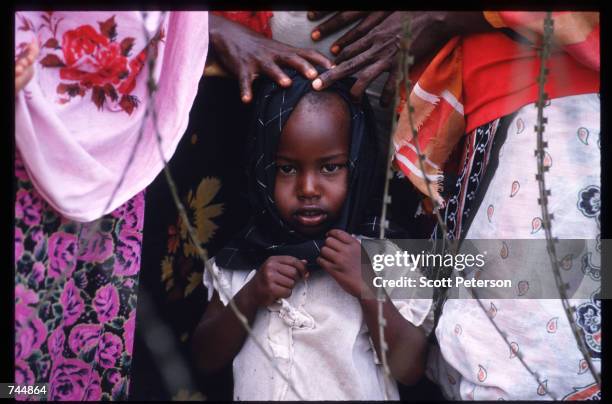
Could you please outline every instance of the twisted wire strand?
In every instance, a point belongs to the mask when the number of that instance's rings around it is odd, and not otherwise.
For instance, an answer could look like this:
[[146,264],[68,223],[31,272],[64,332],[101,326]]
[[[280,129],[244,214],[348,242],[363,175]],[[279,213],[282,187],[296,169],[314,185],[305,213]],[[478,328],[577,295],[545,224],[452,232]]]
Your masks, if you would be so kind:
[[[543,46],[540,53],[541,63],[538,81],[539,86],[538,107],[537,145],[538,181],[539,185],[543,224],[545,230],[549,257],[564,309],[578,346],[597,384],[601,387],[601,376],[596,370],[573,317],[573,308],[569,303],[556,258],[555,241],[551,229],[552,214],[548,213],[547,196],[551,194],[545,187],[544,173],[548,169],[543,165],[544,148],[548,145],[543,140],[544,125],[547,121],[542,112],[547,98],[544,87],[548,70],[545,66],[550,50],[554,22],[551,13],[547,12],[544,24]],[[110,206],[132,163],[144,132],[144,124],[149,113],[152,113],[159,153],[164,163],[164,173],[173,197],[173,201],[183,221],[186,225],[191,241],[196,248],[199,257],[204,263],[205,270],[209,272],[217,284],[219,280],[209,263],[207,254],[199,242],[197,234],[179,197],[176,185],[171,174],[161,148],[161,138],[157,123],[157,112],[152,104],[156,85],[153,75],[155,61],[151,56],[152,52],[147,52],[148,75],[148,106],[136,140],[125,168],[106,206],[105,210]],[[412,86],[407,74],[413,60],[408,51],[410,39],[410,18],[406,18],[404,25],[402,45],[400,51],[402,80],[405,84],[409,120],[414,140],[418,135],[413,123],[413,108],[410,104],[409,94]],[[229,298],[226,291],[220,288],[220,292],[228,299],[228,304],[239,321],[269,362],[298,398],[302,399],[292,382],[282,373],[275,361],[263,347],[262,343],[256,338],[246,318],[236,306],[233,298]],[[386,177],[381,215],[381,228],[379,238],[383,240],[388,224],[386,220],[387,206],[391,201],[389,194],[389,183],[392,177],[391,165],[393,152],[393,144],[390,138]],[[450,251],[457,252],[459,240],[449,238],[446,224],[439,212],[440,207],[433,195],[429,178],[423,174],[425,180],[429,197],[434,204],[434,213],[443,235],[443,243],[450,245]],[[387,345],[384,338],[384,330],[386,323],[383,315],[381,295],[378,295],[378,319],[382,362],[385,377],[389,379],[390,375],[387,360]],[[34,316],[49,297],[66,279],[66,274],[62,273],[48,289],[25,321],[31,323]],[[487,312],[482,302],[471,288],[468,289],[491,323],[510,349],[511,345],[506,335]],[[540,379],[539,375],[528,366],[521,352],[517,350],[516,355],[524,367],[552,399],[557,399]],[[425,175],[424,158],[417,140],[415,144],[421,171]],[[143,30],[148,44],[150,38],[147,30],[143,22]],[[394,118],[392,133],[397,125]],[[389,396],[385,388],[385,400]],[[401,80],[397,87],[401,87]],[[443,296],[441,304],[445,301]]]
[[[448,234],[448,230],[446,225],[439,212],[440,207],[433,195],[431,188],[431,182],[427,176],[425,171],[423,162],[425,158],[421,151],[418,141],[414,141],[414,145],[418,156],[419,166],[426,184],[428,196],[432,201],[434,205],[433,209],[437,223],[441,230],[443,237],[443,248],[448,243],[450,253],[457,253],[460,241],[456,238],[451,239]],[[410,99],[411,83],[407,75],[409,69],[413,62],[413,58],[408,53],[411,36],[409,19],[404,23],[403,42],[401,49],[403,62],[402,74],[407,96],[407,109],[410,127],[412,131],[413,139],[417,139],[418,134],[413,123],[413,115],[414,109],[410,104]],[[506,333],[502,331],[491,315],[488,314],[487,310],[482,302],[471,288],[466,289],[477,302],[479,306],[483,311],[498,334],[510,349],[512,347]],[[542,381],[540,375],[529,366],[523,356],[522,352],[518,351],[515,354],[524,368],[528,371],[547,395],[556,401],[557,397],[547,389],[547,384]],[[544,45],[549,50],[552,39],[552,30],[550,29],[549,35],[544,35]],[[448,291],[447,289],[443,289],[442,294],[438,302],[439,308],[444,304]],[[569,310],[566,310],[575,335],[578,340],[579,335],[574,322],[569,314]],[[549,11],[546,18],[550,27],[552,27],[552,17]],[[543,88],[545,76],[542,79],[542,72],[541,70],[540,84],[543,94]],[[587,356],[586,350],[581,345],[581,350],[583,355]],[[544,102],[539,99],[539,109],[543,107]],[[543,164],[541,155],[539,158],[539,165]],[[543,115],[539,114],[540,124],[542,128],[541,120]],[[560,293],[564,293],[564,290],[559,286]],[[590,368],[592,368],[592,364],[588,361]],[[542,57],[549,55],[542,53]],[[436,275],[439,276],[439,269]]]
[[575,308],[570,305],[566,291],[570,286],[563,281],[558,262],[555,245],[557,240],[552,234],[552,226],[553,214],[549,213],[548,201],[551,191],[546,189],[545,174],[548,169],[544,164],[545,148],[549,145],[542,139],[547,119],[544,115],[544,110],[548,96],[544,89],[549,69],[545,66],[550,56],[554,27],[554,22],[551,12],[547,12],[544,20],[543,41],[542,49],[540,51],[540,66],[538,80],[538,88],[537,115],[538,123],[535,129],[537,137],[537,148],[535,152],[537,160],[537,172],[536,179],[538,183],[539,193],[538,202],[541,206],[542,218],[542,226],[545,231],[547,250],[556,285],[559,292],[560,298],[574,338],[581,353],[588,365],[589,370],[599,387],[601,389],[601,377],[595,368],[591,357],[574,319]]
[[[155,63],[155,59],[151,57],[149,51],[147,63],[149,67],[148,71],[149,75],[147,88],[150,102],[148,104],[150,107],[159,153],[164,165],[163,171],[170,190],[175,205],[183,222],[186,226],[192,243],[195,247],[199,258],[203,261],[205,269],[213,278],[215,283],[220,285],[219,278],[210,265],[207,253],[202,247],[195,229],[190,222],[187,212],[179,197],[177,187],[171,173],[161,147],[162,141],[158,126],[157,112],[153,103],[153,96],[157,88],[153,74]],[[226,290],[220,286],[219,291],[228,301],[228,305],[243,327],[249,336],[278,374],[286,383],[299,400],[303,400],[303,397],[299,394],[291,380],[281,371],[273,357],[266,351],[261,341],[255,335],[246,318],[236,305],[233,298],[229,296]],[[148,44],[149,38],[149,34],[144,25],[143,25],[145,36]]]

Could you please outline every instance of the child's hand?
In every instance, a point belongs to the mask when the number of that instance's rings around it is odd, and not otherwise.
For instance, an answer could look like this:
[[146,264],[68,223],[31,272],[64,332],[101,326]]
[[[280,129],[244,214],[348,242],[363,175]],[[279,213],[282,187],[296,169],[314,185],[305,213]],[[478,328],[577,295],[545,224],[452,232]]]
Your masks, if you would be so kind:
[[258,306],[267,306],[273,303],[280,298],[288,298],[291,294],[293,288],[300,277],[304,278],[308,276],[306,268],[306,261],[290,256],[270,256],[262,265],[253,278],[251,284],[253,295]]
[[360,297],[362,293],[368,290],[363,280],[361,270],[361,246],[359,241],[344,231],[337,229],[333,229],[328,232],[325,244],[321,249],[321,254],[317,259],[317,263],[336,280],[341,287],[350,294],[356,297]]

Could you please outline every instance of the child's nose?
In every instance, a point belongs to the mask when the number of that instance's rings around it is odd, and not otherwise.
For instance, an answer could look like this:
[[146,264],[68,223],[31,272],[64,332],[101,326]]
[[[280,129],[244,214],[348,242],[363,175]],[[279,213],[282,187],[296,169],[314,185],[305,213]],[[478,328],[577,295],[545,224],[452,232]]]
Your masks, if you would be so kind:
[[303,199],[310,198],[315,198],[320,196],[319,186],[316,177],[313,173],[305,173],[299,177],[300,179],[298,183],[298,197]]

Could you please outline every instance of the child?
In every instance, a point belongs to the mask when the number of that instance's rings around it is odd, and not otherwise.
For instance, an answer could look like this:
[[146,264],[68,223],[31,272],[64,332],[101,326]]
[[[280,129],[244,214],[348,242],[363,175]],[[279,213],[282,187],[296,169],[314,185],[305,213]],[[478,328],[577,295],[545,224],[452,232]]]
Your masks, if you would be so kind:
[[[301,397],[311,400],[381,400],[387,387],[390,399],[399,399],[396,384],[386,385],[378,356],[379,350],[377,306],[373,291],[362,279],[360,240],[350,234],[376,236],[378,229],[376,218],[367,215],[380,207],[380,201],[373,198],[381,188],[384,171],[384,156],[372,130],[372,116],[366,99],[359,105],[349,103],[350,82],[337,83],[325,92],[310,92],[310,82],[293,73],[293,86],[284,90],[273,83],[264,83],[259,95],[252,139],[249,192],[257,214],[242,234],[212,260],[212,266],[220,280],[219,284],[205,271],[204,279],[211,301],[194,334],[194,350],[202,367],[209,371],[220,369],[233,360],[235,400],[296,400],[297,396],[247,334],[227,304],[229,299],[219,289],[225,290],[248,320],[256,336]],[[393,301],[387,298],[384,305],[388,362],[393,377],[407,384],[415,383],[423,373],[426,341],[425,332],[417,326],[430,321],[431,300]]]

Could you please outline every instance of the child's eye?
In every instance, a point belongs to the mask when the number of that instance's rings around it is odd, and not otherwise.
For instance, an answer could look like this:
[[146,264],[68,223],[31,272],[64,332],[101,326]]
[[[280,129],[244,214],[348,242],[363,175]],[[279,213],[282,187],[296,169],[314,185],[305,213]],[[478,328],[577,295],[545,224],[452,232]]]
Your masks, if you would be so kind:
[[322,172],[325,173],[333,173],[338,171],[344,167],[345,167],[345,164],[326,164],[322,166]]
[[290,165],[278,165],[277,167],[280,172],[284,174],[293,174],[296,172],[295,167],[294,167]]

